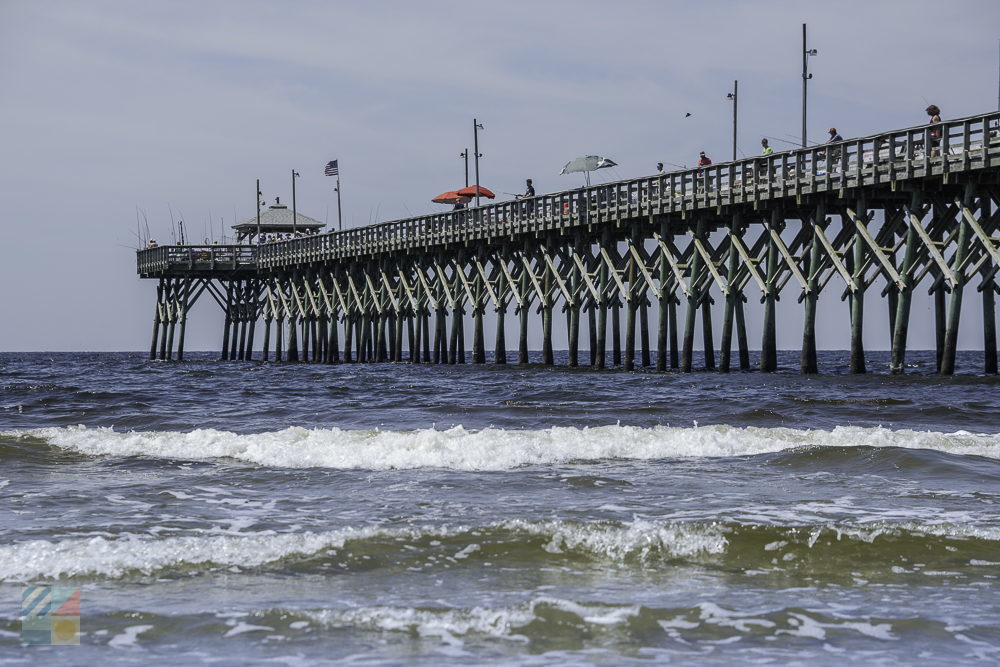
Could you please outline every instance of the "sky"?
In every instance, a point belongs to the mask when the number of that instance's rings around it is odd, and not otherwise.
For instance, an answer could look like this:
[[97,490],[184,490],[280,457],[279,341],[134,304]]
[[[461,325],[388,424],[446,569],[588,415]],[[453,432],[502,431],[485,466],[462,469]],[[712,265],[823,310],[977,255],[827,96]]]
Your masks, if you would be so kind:
[[[801,123],[801,24],[808,23],[810,60],[809,137],[820,141],[832,125],[846,138],[921,124],[928,102],[937,103],[947,120],[997,108],[1000,4],[997,0],[844,2],[642,1],[356,2],[220,0],[47,2],[0,0],[0,130],[3,231],[0,255],[0,351],[139,350],[148,347],[156,283],[136,277],[137,215],[161,243],[171,241],[172,220],[184,219],[190,240],[215,239],[232,224],[255,214],[255,179],[267,200],[291,203],[291,170],[298,170],[298,211],[336,226],[335,180],[322,174],[327,160],[340,160],[345,228],[441,210],[430,198],[464,184],[463,148],[471,147],[473,118],[480,120],[481,184],[498,192],[520,192],[531,177],[539,194],[581,186],[581,175],[559,176],[561,165],[579,155],[600,153],[620,166],[593,175],[606,180],[652,174],[657,161],[691,166],[702,149],[719,162],[731,154],[732,106],[725,96],[739,80],[739,149],[755,155],[763,135],[779,150],[798,142]],[[216,349],[221,335],[221,313],[208,299],[193,309],[186,349]],[[822,327],[843,317],[839,289],[820,297],[820,348],[844,348],[849,340],[846,326]],[[912,346],[932,348],[930,301],[918,295],[913,308]],[[877,291],[869,297],[866,345],[873,350],[889,346]],[[799,347],[801,307],[792,296],[781,300],[791,323],[779,331],[779,348]],[[967,298],[960,346],[978,348],[977,299]]]

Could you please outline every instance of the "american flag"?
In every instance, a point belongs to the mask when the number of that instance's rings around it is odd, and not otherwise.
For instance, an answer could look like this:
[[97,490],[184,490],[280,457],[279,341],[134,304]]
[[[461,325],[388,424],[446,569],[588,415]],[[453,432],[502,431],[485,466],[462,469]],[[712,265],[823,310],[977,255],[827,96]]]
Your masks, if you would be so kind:
[[335,176],[339,175],[338,159],[328,162],[325,168],[325,176]]

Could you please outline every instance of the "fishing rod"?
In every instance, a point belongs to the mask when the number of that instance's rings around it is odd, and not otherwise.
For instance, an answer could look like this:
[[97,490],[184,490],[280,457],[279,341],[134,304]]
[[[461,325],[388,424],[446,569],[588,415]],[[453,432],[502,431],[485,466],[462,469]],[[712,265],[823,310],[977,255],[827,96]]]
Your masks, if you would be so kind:
[[[819,142],[811,139],[807,137],[807,146],[811,144],[812,145],[820,145],[826,142]],[[789,143],[794,143],[794,145],[799,145],[801,148],[801,137],[799,140],[794,142],[786,142]],[[794,135],[787,134],[785,136],[791,137]],[[782,139],[777,139],[780,140]]]
[[778,141],[787,144],[792,145],[801,149],[801,145],[799,141],[791,141],[783,139],[779,137],[764,135],[764,138],[775,141]]

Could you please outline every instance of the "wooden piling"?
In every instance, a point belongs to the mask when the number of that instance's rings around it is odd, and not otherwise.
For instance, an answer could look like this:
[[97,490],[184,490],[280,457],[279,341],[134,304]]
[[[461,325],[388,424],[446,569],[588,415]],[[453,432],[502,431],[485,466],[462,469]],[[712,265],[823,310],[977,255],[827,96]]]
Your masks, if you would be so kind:
[[519,280],[520,281],[519,294],[522,302],[518,310],[519,318],[519,335],[518,364],[524,364],[528,363],[528,327],[529,309],[528,292],[529,288],[527,270],[522,268]]
[[[226,286],[226,302],[224,312],[224,321],[222,347],[220,360],[229,360],[229,342],[232,319],[233,301],[233,285],[232,281],[227,281]],[[161,347],[160,359],[165,359],[165,349]]]
[[598,305],[597,320],[597,343],[596,360],[595,367],[603,370],[606,366],[606,337],[608,305],[607,301],[608,287],[608,279],[609,279],[607,266],[602,263],[599,269],[599,288],[600,300]]
[[[956,222],[959,226],[957,243],[952,262],[952,268],[955,280],[951,293],[940,372],[943,376],[954,374],[957,349],[958,332],[966,277],[964,267],[964,261],[969,249],[970,239],[970,226],[963,215],[959,215]],[[963,202],[966,207],[971,207],[974,193],[972,186],[968,184]]]
[[[849,300],[851,324],[850,355],[849,372],[853,374],[862,374],[866,372],[866,365],[863,338],[863,319],[865,292],[865,279],[864,270],[866,255],[865,239],[861,231],[855,228],[853,235],[853,243],[852,254],[845,256],[849,261],[848,269],[857,289],[850,293]],[[868,216],[866,203],[864,199],[860,198],[857,203],[857,220],[867,220]],[[845,227],[850,223],[847,215],[842,215],[842,220]]]
[[713,371],[716,367],[714,347],[714,340],[711,309],[711,299],[706,295],[702,301],[701,309],[705,368]]
[[598,354],[597,320],[596,303],[591,303],[587,308],[589,352],[591,366],[595,368]]
[[[685,312],[685,325],[683,339],[683,345],[680,369],[683,372],[691,372],[696,318],[697,311],[700,306],[702,294],[700,285],[702,276],[703,259],[700,253],[692,253],[690,276],[688,288],[687,305]],[[705,225],[704,219],[698,219],[694,239],[702,239]]]
[[552,303],[551,299],[552,279],[550,273],[545,272],[543,282],[543,292],[545,296],[542,306],[542,336],[543,340],[542,359],[542,364],[552,366],[554,363],[552,333]]
[[350,363],[354,360],[352,355],[354,344],[353,338],[354,330],[354,315],[350,314],[345,314],[344,325],[344,340],[343,357],[345,363]]
[[[890,367],[890,374],[901,374],[905,372],[905,357],[910,309],[910,296],[912,288],[911,270],[915,257],[918,239],[914,226],[910,224],[907,229],[902,269],[900,273],[903,287],[898,290],[896,298],[896,311],[893,321],[895,327],[893,334]],[[919,208],[916,201],[913,208]]]
[[634,299],[630,299],[626,304],[626,320],[625,343],[624,370],[629,371],[634,370],[635,364],[635,344],[637,307]]
[[[980,288],[982,294],[984,357],[984,373],[989,374],[998,374],[998,356],[995,300],[996,286],[993,270],[985,263],[981,270],[982,280]],[[992,200],[988,193],[980,193],[980,221],[985,222],[991,219]]]
[[747,371],[751,368],[747,333],[746,329],[743,299],[741,294],[737,301],[735,311],[735,315],[737,334],[737,338],[741,371]]
[[[778,267],[778,250],[776,242],[771,237],[767,244],[767,271],[765,285],[763,324],[761,354],[761,372],[773,372],[777,370],[777,356],[775,306],[777,289],[776,278]],[[773,209],[771,213],[770,222],[763,232],[768,235],[771,231],[780,232],[782,221],[779,209]]]
[[739,270],[739,256],[732,239],[734,235],[741,232],[740,214],[736,213],[727,229],[730,239],[728,253],[727,285],[730,291],[725,295],[723,319],[720,342],[720,348],[719,371],[723,373],[729,373],[731,369],[732,337],[736,304],[738,294],[735,285],[736,277]]
[[275,361],[280,363],[283,359],[283,353],[284,319],[281,315],[275,320]]
[[154,312],[152,338],[150,349],[150,360],[155,360],[156,356],[158,339],[160,329],[161,319],[160,315],[164,289],[163,286],[164,280],[160,278],[156,290],[157,300],[155,305]]
[[269,360],[270,352],[269,345],[270,347],[270,340],[272,319],[268,314],[263,321],[263,325],[264,335],[262,347],[262,361],[266,362]]
[[649,303],[644,295],[642,297],[639,306],[641,361],[643,367],[647,367],[651,366],[651,354],[649,330],[649,318],[648,309]]
[[612,358],[614,367],[622,365],[621,317],[621,304],[617,295],[612,302]]
[[818,366],[816,336],[816,320],[819,283],[820,242],[818,236],[822,234],[825,223],[825,207],[821,202],[812,214],[811,219],[803,219],[802,224],[811,227],[812,231],[810,235],[808,261],[804,268],[807,282],[804,300],[803,340],[800,358],[800,373],[805,374],[818,374]]

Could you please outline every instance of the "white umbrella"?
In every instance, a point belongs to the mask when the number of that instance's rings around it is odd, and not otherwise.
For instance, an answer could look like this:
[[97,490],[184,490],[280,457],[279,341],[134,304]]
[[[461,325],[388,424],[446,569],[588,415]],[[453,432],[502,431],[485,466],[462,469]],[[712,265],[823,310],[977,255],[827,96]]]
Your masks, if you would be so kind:
[[562,169],[560,174],[564,174],[580,172],[584,172],[586,177],[586,182],[589,187],[590,183],[589,173],[598,169],[613,167],[618,165],[613,160],[601,156],[593,155],[589,155],[574,159],[566,164]]

